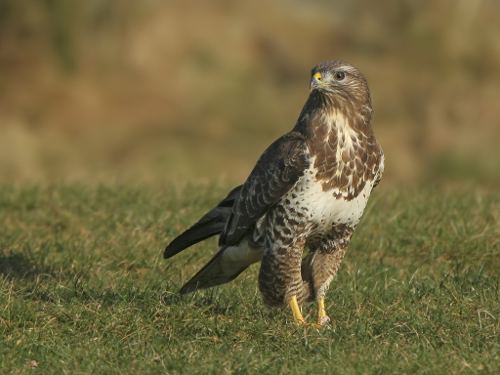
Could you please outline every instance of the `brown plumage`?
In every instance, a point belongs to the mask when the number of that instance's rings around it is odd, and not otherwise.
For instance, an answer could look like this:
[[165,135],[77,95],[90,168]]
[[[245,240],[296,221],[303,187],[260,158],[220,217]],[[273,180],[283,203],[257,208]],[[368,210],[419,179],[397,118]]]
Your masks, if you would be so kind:
[[[358,69],[340,61],[333,61],[318,65],[312,70],[311,91],[294,128],[288,133],[276,140],[263,154],[244,184],[236,188],[217,206],[192,227],[175,239],[165,250],[165,257],[170,257],[195,243],[218,233],[220,249],[213,259],[181,289],[182,294],[224,283],[235,278],[251,264],[260,260],[259,287],[265,303],[271,306],[289,305],[297,322],[304,323],[298,304],[306,300],[318,302],[318,325],[324,324],[329,320],[324,307],[324,296],[341,263],[354,230],[360,219],[372,189],[380,181],[383,171],[383,152],[376,140],[371,125],[372,106],[367,82]],[[308,247],[309,253],[303,258],[303,249]]]

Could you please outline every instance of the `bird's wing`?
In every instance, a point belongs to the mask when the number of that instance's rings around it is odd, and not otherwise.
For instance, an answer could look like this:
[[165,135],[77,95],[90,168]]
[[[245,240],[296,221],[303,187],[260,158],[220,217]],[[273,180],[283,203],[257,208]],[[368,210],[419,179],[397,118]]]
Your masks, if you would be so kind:
[[287,193],[304,173],[309,164],[307,148],[304,137],[301,133],[293,131],[277,139],[263,154],[243,186],[233,206],[231,215],[224,230],[220,236],[220,245],[231,245],[236,244],[261,216],[265,213]]
[[164,257],[169,258],[177,254],[183,250],[205,239],[214,235],[219,234],[223,231],[227,221],[231,214],[233,205],[242,187],[241,184],[235,188],[215,207],[207,213],[196,223],[173,240],[166,248],[164,252]]

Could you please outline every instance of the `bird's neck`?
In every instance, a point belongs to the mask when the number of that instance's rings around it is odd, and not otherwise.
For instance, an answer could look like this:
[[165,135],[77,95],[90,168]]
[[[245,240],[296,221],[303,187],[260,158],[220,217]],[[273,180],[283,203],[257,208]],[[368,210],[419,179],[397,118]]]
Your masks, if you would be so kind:
[[301,132],[309,138],[316,136],[322,137],[331,132],[338,134],[347,132],[362,135],[369,137],[373,135],[370,124],[371,120],[372,111],[370,103],[361,103],[355,100],[350,101],[334,94],[327,94],[314,89],[311,93],[298,119],[295,129]]
[[304,134],[312,167],[316,171],[314,175],[317,181],[320,181],[323,191],[332,191],[335,197],[343,197],[349,201],[360,193],[366,184],[365,174],[373,178],[372,163],[368,157],[372,157],[375,163],[378,147],[370,123],[371,111],[364,111],[356,101],[341,103],[335,98],[311,95],[295,128]]

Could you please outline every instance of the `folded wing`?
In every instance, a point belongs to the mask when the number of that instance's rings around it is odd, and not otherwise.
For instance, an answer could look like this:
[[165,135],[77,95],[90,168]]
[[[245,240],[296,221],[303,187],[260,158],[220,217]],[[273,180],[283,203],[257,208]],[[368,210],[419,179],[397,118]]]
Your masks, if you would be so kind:
[[220,246],[236,245],[252,227],[259,218],[263,215],[274,205],[292,188],[308,167],[309,163],[307,150],[304,137],[301,133],[293,131],[279,138],[264,152],[246,181],[243,185],[233,205],[228,221],[220,238]]
[[224,230],[226,223],[230,216],[232,211],[232,207],[242,187],[241,185],[235,188],[215,207],[207,213],[196,223],[173,240],[166,248],[164,252],[164,258],[169,258],[189,247],[214,235],[220,234]]

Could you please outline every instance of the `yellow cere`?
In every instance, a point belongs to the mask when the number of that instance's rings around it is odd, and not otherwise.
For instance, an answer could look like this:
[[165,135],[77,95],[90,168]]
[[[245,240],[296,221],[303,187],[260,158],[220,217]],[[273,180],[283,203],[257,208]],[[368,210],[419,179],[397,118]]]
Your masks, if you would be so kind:
[[317,80],[321,80],[321,73],[317,72],[313,75],[313,79],[314,78]]

